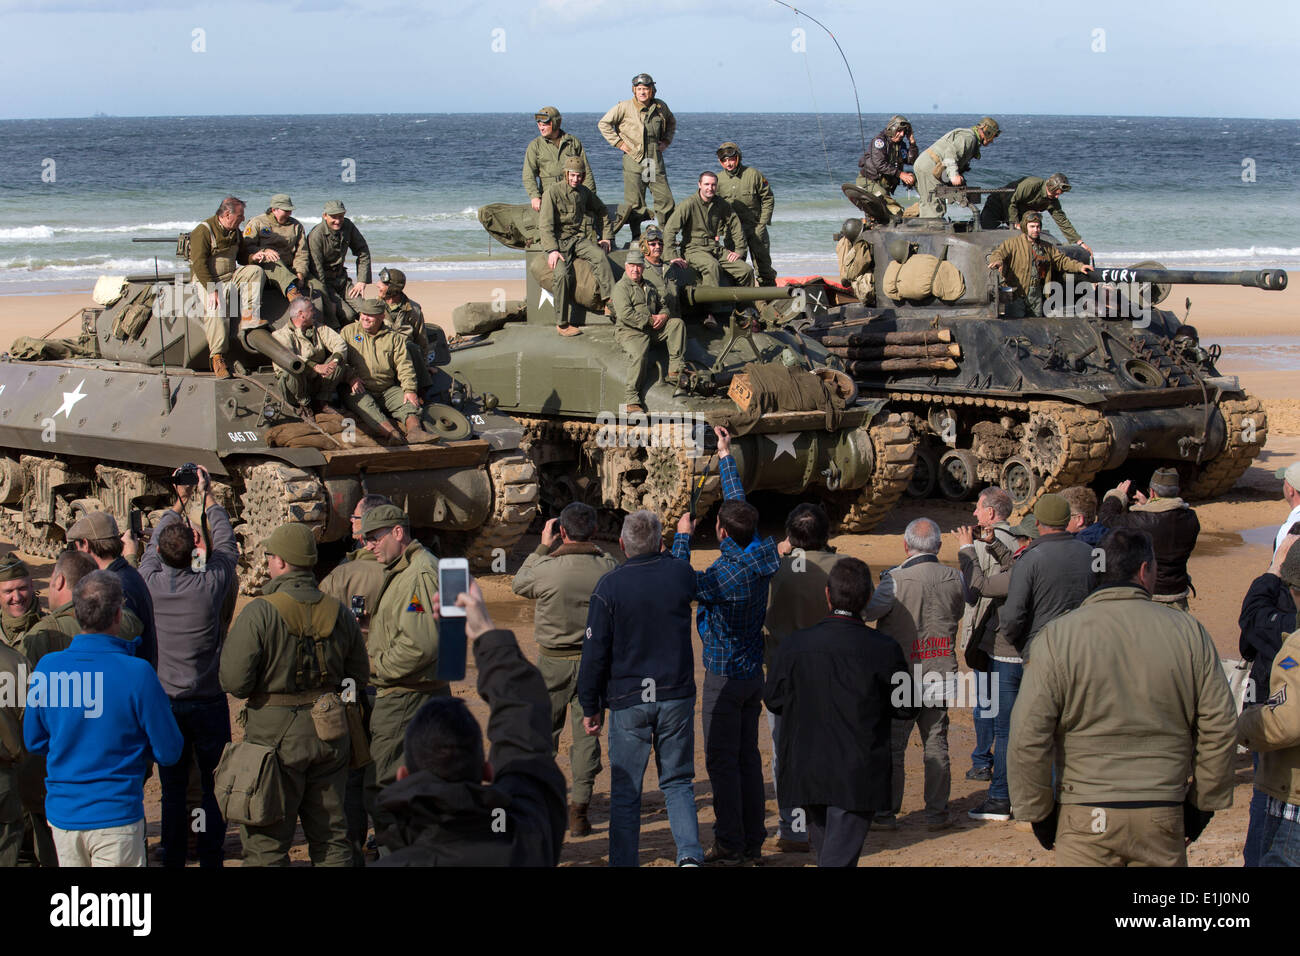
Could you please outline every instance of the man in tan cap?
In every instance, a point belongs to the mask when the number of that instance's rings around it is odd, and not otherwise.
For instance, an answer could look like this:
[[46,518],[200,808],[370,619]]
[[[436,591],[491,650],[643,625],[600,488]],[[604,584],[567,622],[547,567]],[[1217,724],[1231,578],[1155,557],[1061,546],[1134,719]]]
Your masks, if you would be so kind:
[[[419,415],[423,401],[418,393],[418,379],[405,338],[398,332],[384,327],[385,308],[380,300],[366,299],[358,303],[359,319],[340,331],[346,345],[350,382],[345,392],[345,403],[371,431],[383,435],[388,445],[428,443],[438,439],[423,429]],[[405,440],[388,416],[404,422]]]
[[259,264],[267,257],[260,251],[255,265],[250,249],[239,228],[244,218],[245,203],[236,197],[228,195],[221,203],[216,213],[197,225],[190,235],[190,261],[192,281],[199,286],[205,297],[204,327],[210,354],[212,369],[219,378],[228,378],[230,373],[225,361],[230,335],[230,319],[238,314],[241,323],[253,325],[261,323],[261,298],[266,276]]
[[367,794],[367,804],[378,834],[392,819],[376,805],[378,792],[396,779],[397,768],[402,761],[406,725],[424,702],[433,696],[450,696],[449,684],[436,678],[440,634],[433,601],[438,591],[436,558],[412,535],[408,517],[399,507],[389,504],[373,508],[364,515],[361,526],[366,545],[386,571],[385,584],[371,618],[368,640],[371,674],[378,693],[371,719],[371,751],[375,764],[375,779]]
[[562,116],[556,107],[545,105],[534,114],[539,135],[530,142],[526,150],[522,175],[524,188],[530,199],[532,209],[536,212],[540,210],[542,197],[546,189],[564,180],[564,161],[572,156],[581,159],[583,166],[583,184],[595,194],[596,188],[593,173],[581,142],[574,136],[561,128]]
[[[398,332],[406,339],[417,376],[417,393],[423,397],[433,381],[429,369],[430,335],[420,305],[408,297],[404,291],[407,279],[405,273],[395,268],[383,268],[378,275],[378,296],[384,307],[386,327]],[[434,328],[435,336],[442,330]]]
[[1178,471],[1173,467],[1157,468],[1152,474],[1147,493],[1135,492],[1135,501],[1130,505],[1128,498],[1131,481],[1126,480],[1104,495],[1097,520],[1108,529],[1125,528],[1144,531],[1151,535],[1155,551],[1157,572],[1155,585],[1151,592],[1152,600],[1175,605],[1186,612],[1191,585],[1187,564],[1196,544],[1200,528],[1196,512],[1179,496],[1180,482]]
[[744,231],[749,254],[760,285],[774,286],[777,278],[771,262],[768,230],[774,211],[774,194],[765,176],[755,168],[743,164],[741,151],[735,142],[725,142],[716,151],[723,171],[718,175],[718,197],[728,203],[739,218]]
[[138,620],[141,629],[136,632],[141,638],[135,655],[149,661],[152,667],[157,667],[157,639],[153,603],[147,584],[124,552],[124,542],[114,516],[108,512],[87,512],[69,527],[66,536],[67,542],[78,551],[90,555],[99,569],[113,572],[122,584],[124,595],[123,611]]
[[[311,862],[319,866],[350,866],[352,861],[344,811],[344,791],[352,751],[344,705],[355,702],[369,672],[364,641],[355,618],[344,604],[318,590],[313,572],[318,550],[311,527],[293,522],[280,526],[263,543],[270,577],[261,597],[249,603],[234,621],[221,653],[220,674],[222,687],[234,697],[247,700],[245,739],[275,749],[279,768],[285,814],[279,822],[263,827],[240,826],[244,866],[288,866],[288,854],[299,818],[308,843]],[[324,719],[318,711],[334,708],[336,720],[323,734]]]
[[273,338],[305,363],[304,371],[296,374],[277,366],[276,375],[277,385],[287,401],[293,403],[302,417],[313,420],[315,411],[331,412],[331,403],[338,401],[337,393],[339,386],[348,380],[347,347],[340,333],[326,325],[318,324],[316,308],[308,297],[294,299],[289,308],[288,322],[273,333]]
[[[321,220],[308,235],[307,241],[311,286],[323,296],[326,323],[335,328],[355,318],[356,311],[349,300],[364,297],[366,285],[371,282],[371,255],[365,239],[352,221],[346,217],[346,208],[342,200],[326,201]],[[349,251],[356,256],[357,281],[352,284],[346,267],[346,258]]]
[[935,197],[935,189],[942,183],[958,186],[965,185],[963,174],[968,170],[972,160],[980,158],[980,147],[989,145],[1000,133],[999,125],[992,117],[985,117],[972,127],[951,130],[920,154],[913,165],[916,187],[921,199],[917,207],[919,217],[941,218],[946,210],[946,200]]
[[668,344],[669,368],[665,381],[677,387],[683,369],[686,340],[685,324],[681,318],[670,316],[667,305],[655,285],[644,280],[644,257],[639,249],[632,249],[627,256],[624,276],[615,287],[611,306],[616,320],[615,339],[627,355],[625,382],[625,401],[628,412],[645,412],[641,399],[640,382],[648,367],[650,350],[653,344]]
[[[547,266],[552,270],[557,330],[562,336],[581,335],[581,329],[571,323],[571,301],[575,279],[575,260],[580,257],[590,266],[597,282],[601,298],[607,302],[612,294],[614,284],[613,273],[606,255],[611,247],[612,234],[605,205],[583,183],[583,160],[571,156],[564,161],[565,180],[548,188],[543,195],[539,216],[539,228],[542,250],[547,253]],[[594,242],[586,234],[592,219],[599,228],[599,240]]]
[[287,194],[276,194],[271,197],[267,211],[250,221],[244,226],[244,240],[251,252],[250,261],[260,264],[265,271],[268,279],[276,285],[289,302],[306,293],[309,262],[306,234],[302,225],[291,213],[295,207]]
[[41,612],[36,591],[29,568],[14,552],[0,559],[0,631],[6,644],[20,651],[22,640],[27,631],[41,618]]

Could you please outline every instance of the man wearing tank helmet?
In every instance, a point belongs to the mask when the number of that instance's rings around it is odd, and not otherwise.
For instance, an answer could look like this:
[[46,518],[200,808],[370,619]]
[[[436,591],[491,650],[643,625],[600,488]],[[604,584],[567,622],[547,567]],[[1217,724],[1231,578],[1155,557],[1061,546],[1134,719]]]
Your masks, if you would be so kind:
[[857,185],[882,199],[893,215],[900,215],[903,207],[891,197],[900,182],[906,186],[913,186],[916,181],[914,175],[904,170],[904,166],[913,164],[919,156],[913,129],[907,118],[901,115],[894,115],[886,126],[873,140],[859,161],[860,174],[856,181]]
[[1006,317],[1043,316],[1047,285],[1065,273],[1093,274],[1091,266],[1068,257],[1055,246],[1041,240],[1041,213],[1028,211],[1022,218],[1019,233],[1001,244],[990,254],[989,265],[1000,272],[1013,291],[1013,298],[1007,308]]
[[917,207],[918,216],[925,218],[942,218],[948,202],[935,196],[936,187],[941,184],[965,186],[963,174],[969,169],[972,160],[980,158],[980,147],[989,145],[1000,133],[999,124],[991,117],[984,117],[972,127],[951,130],[920,154],[914,164],[915,184],[921,200]]
[[991,194],[985,203],[980,215],[981,225],[983,229],[995,229],[1008,223],[1018,230],[1021,217],[1027,212],[1049,212],[1068,242],[1079,245],[1091,252],[1091,248],[1084,243],[1064,212],[1059,201],[1061,195],[1072,188],[1066,175],[1058,172],[1053,174],[1045,180],[1038,177],[1023,177],[1008,183],[1002,188],[1015,190],[1010,194],[1000,193]]
[[593,174],[582,144],[576,137],[561,128],[562,116],[555,106],[543,106],[535,115],[539,135],[530,142],[526,150],[522,175],[524,187],[529,196],[532,209],[536,212],[540,211],[542,195],[547,188],[565,179],[564,162],[569,156],[576,156],[582,159],[584,166],[584,185],[595,194],[596,188]]
[[671,144],[676,128],[675,117],[664,102],[656,97],[657,90],[653,79],[648,73],[639,73],[632,80],[634,98],[619,102],[607,112],[598,124],[601,133],[610,145],[623,151],[624,198],[614,229],[615,234],[625,222],[632,222],[634,239],[639,237],[639,222],[651,217],[645,202],[647,186],[653,198],[655,219],[662,225],[672,213],[675,205],[661,153]]
[[766,177],[754,167],[743,165],[741,151],[735,142],[725,142],[716,151],[723,171],[718,175],[718,196],[727,202],[740,220],[744,231],[749,253],[760,285],[768,286],[775,285],[776,275],[771,263],[768,230],[774,207],[774,195]]

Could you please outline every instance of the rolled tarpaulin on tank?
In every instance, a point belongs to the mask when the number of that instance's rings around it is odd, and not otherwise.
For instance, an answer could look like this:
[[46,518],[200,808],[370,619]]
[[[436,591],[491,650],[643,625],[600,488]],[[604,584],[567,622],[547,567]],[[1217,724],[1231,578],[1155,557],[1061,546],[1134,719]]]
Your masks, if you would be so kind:
[[[845,335],[827,334],[822,337],[822,344],[827,347],[867,347],[891,345],[925,345],[952,342],[952,331],[945,328],[920,331],[871,332],[856,332]],[[809,330],[809,334],[816,334],[819,330],[815,328]]]

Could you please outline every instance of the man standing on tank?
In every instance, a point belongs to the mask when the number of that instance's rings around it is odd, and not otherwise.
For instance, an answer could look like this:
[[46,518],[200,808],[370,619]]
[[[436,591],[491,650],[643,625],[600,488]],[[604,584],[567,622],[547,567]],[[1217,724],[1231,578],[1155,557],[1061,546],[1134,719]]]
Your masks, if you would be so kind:
[[1000,272],[1013,289],[1013,298],[1007,305],[1006,318],[1044,315],[1045,298],[1048,294],[1047,286],[1063,273],[1070,273],[1090,275],[1094,270],[1090,265],[1076,261],[1041,239],[1041,214],[1029,211],[1023,218],[1020,232],[1005,241],[990,254],[989,265]]
[[718,195],[729,204],[741,222],[749,254],[760,285],[773,286],[776,282],[776,275],[771,263],[768,229],[773,215],[774,195],[766,177],[754,167],[743,165],[741,151],[735,142],[725,142],[718,148],[717,154],[723,170],[718,177]]
[[951,130],[919,155],[914,164],[916,186],[921,199],[918,208],[918,216],[925,218],[941,218],[946,210],[946,200],[935,197],[935,190],[941,183],[956,186],[965,185],[963,174],[968,170],[972,160],[980,158],[980,147],[989,145],[1001,132],[994,118],[984,117],[974,127]]
[[653,78],[648,73],[639,73],[632,79],[633,98],[619,102],[607,112],[598,124],[601,133],[609,144],[623,152],[624,196],[614,233],[626,222],[631,221],[634,239],[639,237],[639,222],[651,217],[644,199],[648,186],[654,202],[654,216],[662,224],[672,215],[675,205],[661,154],[672,142],[676,129],[675,117],[664,102],[656,97],[657,90]]
[[561,129],[562,115],[555,106],[543,106],[535,115],[539,135],[530,142],[526,150],[522,175],[524,188],[529,197],[533,212],[540,212],[542,197],[546,189],[565,180],[565,160],[572,156],[580,158],[584,167],[583,184],[595,194],[596,190],[595,180],[582,143],[572,134]]

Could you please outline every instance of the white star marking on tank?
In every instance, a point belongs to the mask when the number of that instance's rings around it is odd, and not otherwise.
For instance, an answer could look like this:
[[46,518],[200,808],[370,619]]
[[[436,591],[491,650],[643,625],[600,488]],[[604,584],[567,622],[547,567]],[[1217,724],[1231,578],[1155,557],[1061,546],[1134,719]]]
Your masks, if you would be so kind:
[[792,457],[797,457],[794,446],[795,441],[798,437],[798,433],[779,433],[775,434],[769,434],[765,436],[774,442],[777,446],[773,457],[774,461],[787,453]]
[[83,379],[72,392],[63,392],[63,404],[53,413],[55,417],[62,412],[65,416],[65,418],[70,419],[71,412],[76,404],[88,396],[80,391],[84,385],[85,380]]
[[539,307],[549,302],[554,307],[555,301],[553,295],[545,289],[540,289],[539,300]]

